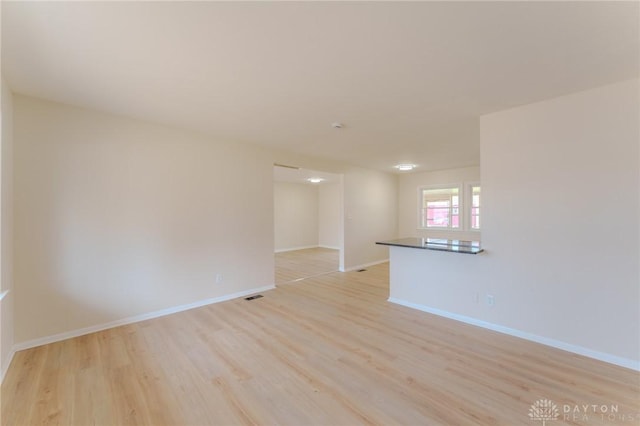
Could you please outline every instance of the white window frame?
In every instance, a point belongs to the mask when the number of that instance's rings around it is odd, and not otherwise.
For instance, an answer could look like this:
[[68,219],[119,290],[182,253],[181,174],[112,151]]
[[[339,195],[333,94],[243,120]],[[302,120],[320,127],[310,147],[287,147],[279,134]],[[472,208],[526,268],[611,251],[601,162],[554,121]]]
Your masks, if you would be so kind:
[[[465,191],[464,206],[463,206],[465,214],[465,227],[467,231],[474,232],[480,232],[482,228],[482,187],[481,182],[477,181],[478,182],[465,182]],[[480,219],[480,228],[472,228],[472,221],[473,195],[473,191],[472,187],[480,187],[480,214],[478,215]]]
[[[465,230],[465,217],[464,210],[465,206],[464,197],[463,184],[459,183],[454,183],[450,184],[419,186],[417,193],[418,203],[417,219],[418,229],[423,230],[450,231],[456,232]],[[450,226],[446,227],[428,227],[422,222],[424,205],[423,204],[423,191],[428,190],[445,190],[447,189],[458,189],[458,221],[459,225],[456,229]]]

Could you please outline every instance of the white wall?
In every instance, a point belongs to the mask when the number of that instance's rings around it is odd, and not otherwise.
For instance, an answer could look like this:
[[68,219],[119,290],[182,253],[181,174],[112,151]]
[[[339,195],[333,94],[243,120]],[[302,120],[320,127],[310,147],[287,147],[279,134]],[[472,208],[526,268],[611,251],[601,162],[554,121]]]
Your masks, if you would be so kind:
[[388,259],[388,250],[386,246],[375,245],[375,241],[386,240],[396,238],[398,234],[397,221],[398,183],[396,175],[354,167],[345,170],[344,177],[345,257],[343,269],[347,270]]
[[492,291],[508,303],[500,303],[494,319],[520,329],[636,361],[640,361],[640,277],[638,269],[640,254],[638,235],[640,212],[638,192],[639,160],[639,81],[632,80],[485,116],[481,120],[481,146],[484,217],[483,243],[491,253]]
[[319,217],[318,186],[300,183],[282,182],[274,182],[274,220],[275,252],[319,246],[318,245]]
[[[189,303],[245,291],[273,284],[273,155],[256,147],[218,142],[191,133],[129,119],[14,95],[15,181],[15,338],[18,343]],[[222,283],[215,283],[215,274],[222,274]]]
[[1,128],[0,199],[1,204],[0,213],[1,217],[0,226],[0,252],[1,256],[0,269],[0,294],[4,294],[0,301],[0,382],[4,375],[11,360],[14,340],[13,279],[13,152],[13,95],[3,79],[1,85],[1,97],[0,122]]
[[[483,196],[483,219],[482,240],[486,253],[476,256],[415,250],[410,256],[423,256],[403,269],[399,294],[391,295],[414,305],[487,324],[536,340],[633,368],[640,368],[640,275],[639,206],[640,81],[632,80],[491,114],[481,118],[481,177]],[[487,293],[495,297],[495,306],[484,304]]]
[[340,249],[342,242],[341,232],[342,234],[342,192],[340,183],[327,183],[318,186],[318,242],[319,246],[327,248]]
[[465,191],[466,184],[480,182],[480,166],[470,167],[428,172],[401,174],[399,178],[399,201],[398,205],[399,229],[399,236],[405,237],[442,238],[479,241],[481,236],[479,231],[470,231],[466,229],[451,231],[419,229],[419,205],[418,188],[425,186],[451,184],[462,184]]
[[[330,161],[264,149],[254,146],[217,142],[207,137],[172,128],[14,94],[14,167],[15,216],[14,261],[15,342],[19,348],[133,317],[236,294],[273,284],[274,198],[272,175],[274,162],[344,174],[345,196],[351,201],[344,207],[352,219],[345,226],[345,246],[340,267],[348,269],[387,258],[387,249],[375,245],[375,241],[396,237],[397,176]],[[223,274],[223,283],[215,283],[216,274]]]

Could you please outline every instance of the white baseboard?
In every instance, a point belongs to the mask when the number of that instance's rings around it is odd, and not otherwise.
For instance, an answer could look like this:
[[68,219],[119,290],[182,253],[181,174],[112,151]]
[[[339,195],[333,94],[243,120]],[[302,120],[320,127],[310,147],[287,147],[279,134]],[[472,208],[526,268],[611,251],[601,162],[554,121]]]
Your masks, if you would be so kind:
[[278,253],[307,249],[317,248],[321,246],[315,245],[311,245],[309,246],[303,246],[287,248],[282,249],[278,249],[273,252]]
[[549,338],[540,336],[519,330],[491,323],[473,318],[410,302],[390,297],[387,301],[397,304],[451,319],[505,334],[531,341],[591,358],[634,370],[640,371],[640,362],[630,359],[624,358],[575,345]]
[[340,247],[336,246],[320,245],[317,246],[320,248],[322,248],[336,250],[340,250]]
[[207,299],[188,304],[173,307],[109,322],[53,335],[18,343],[14,345],[13,350],[18,351],[35,347],[60,341],[108,329],[164,316],[196,308],[246,296],[257,293],[274,289],[276,285],[269,285],[214,298]]
[[[11,350],[8,355],[8,360],[1,360],[4,361],[0,366],[0,385],[1,385],[4,379],[6,373],[10,365],[16,351],[14,346],[12,346]],[[10,292],[9,288],[6,290],[0,293],[0,301],[2,301]]]
[[0,386],[3,382],[3,381],[11,363],[16,352],[15,346],[14,346],[9,354],[9,357],[5,365],[0,366],[2,367],[0,373]]
[[383,263],[389,262],[389,258],[385,259],[384,259],[372,262],[354,266],[349,266],[351,267],[341,269],[340,272],[348,272],[376,265]]

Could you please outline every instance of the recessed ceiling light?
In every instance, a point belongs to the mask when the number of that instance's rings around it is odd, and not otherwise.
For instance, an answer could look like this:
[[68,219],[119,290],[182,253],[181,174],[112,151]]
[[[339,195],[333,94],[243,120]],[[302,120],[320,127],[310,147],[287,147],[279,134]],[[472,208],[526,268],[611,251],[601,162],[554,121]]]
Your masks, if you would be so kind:
[[395,166],[394,167],[400,171],[408,171],[412,170],[417,166],[414,164],[399,164]]
[[312,178],[308,178],[307,181],[313,183],[319,183],[325,180],[323,178],[313,177]]

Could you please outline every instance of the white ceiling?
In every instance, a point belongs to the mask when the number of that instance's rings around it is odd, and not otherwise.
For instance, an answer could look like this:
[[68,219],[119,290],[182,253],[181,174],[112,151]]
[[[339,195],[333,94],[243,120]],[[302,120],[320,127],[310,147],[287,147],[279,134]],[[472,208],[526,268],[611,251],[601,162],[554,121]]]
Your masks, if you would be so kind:
[[[218,139],[249,142],[389,171],[399,161],[419,164],[418,171],[479,164],[479,115],[633,77],[639,75],[639,2],[153,2],[2,2],[2,68],[4,77],[14,92],[201,131]],[[332,129],[334,120],[344,123],[344,129]]]

